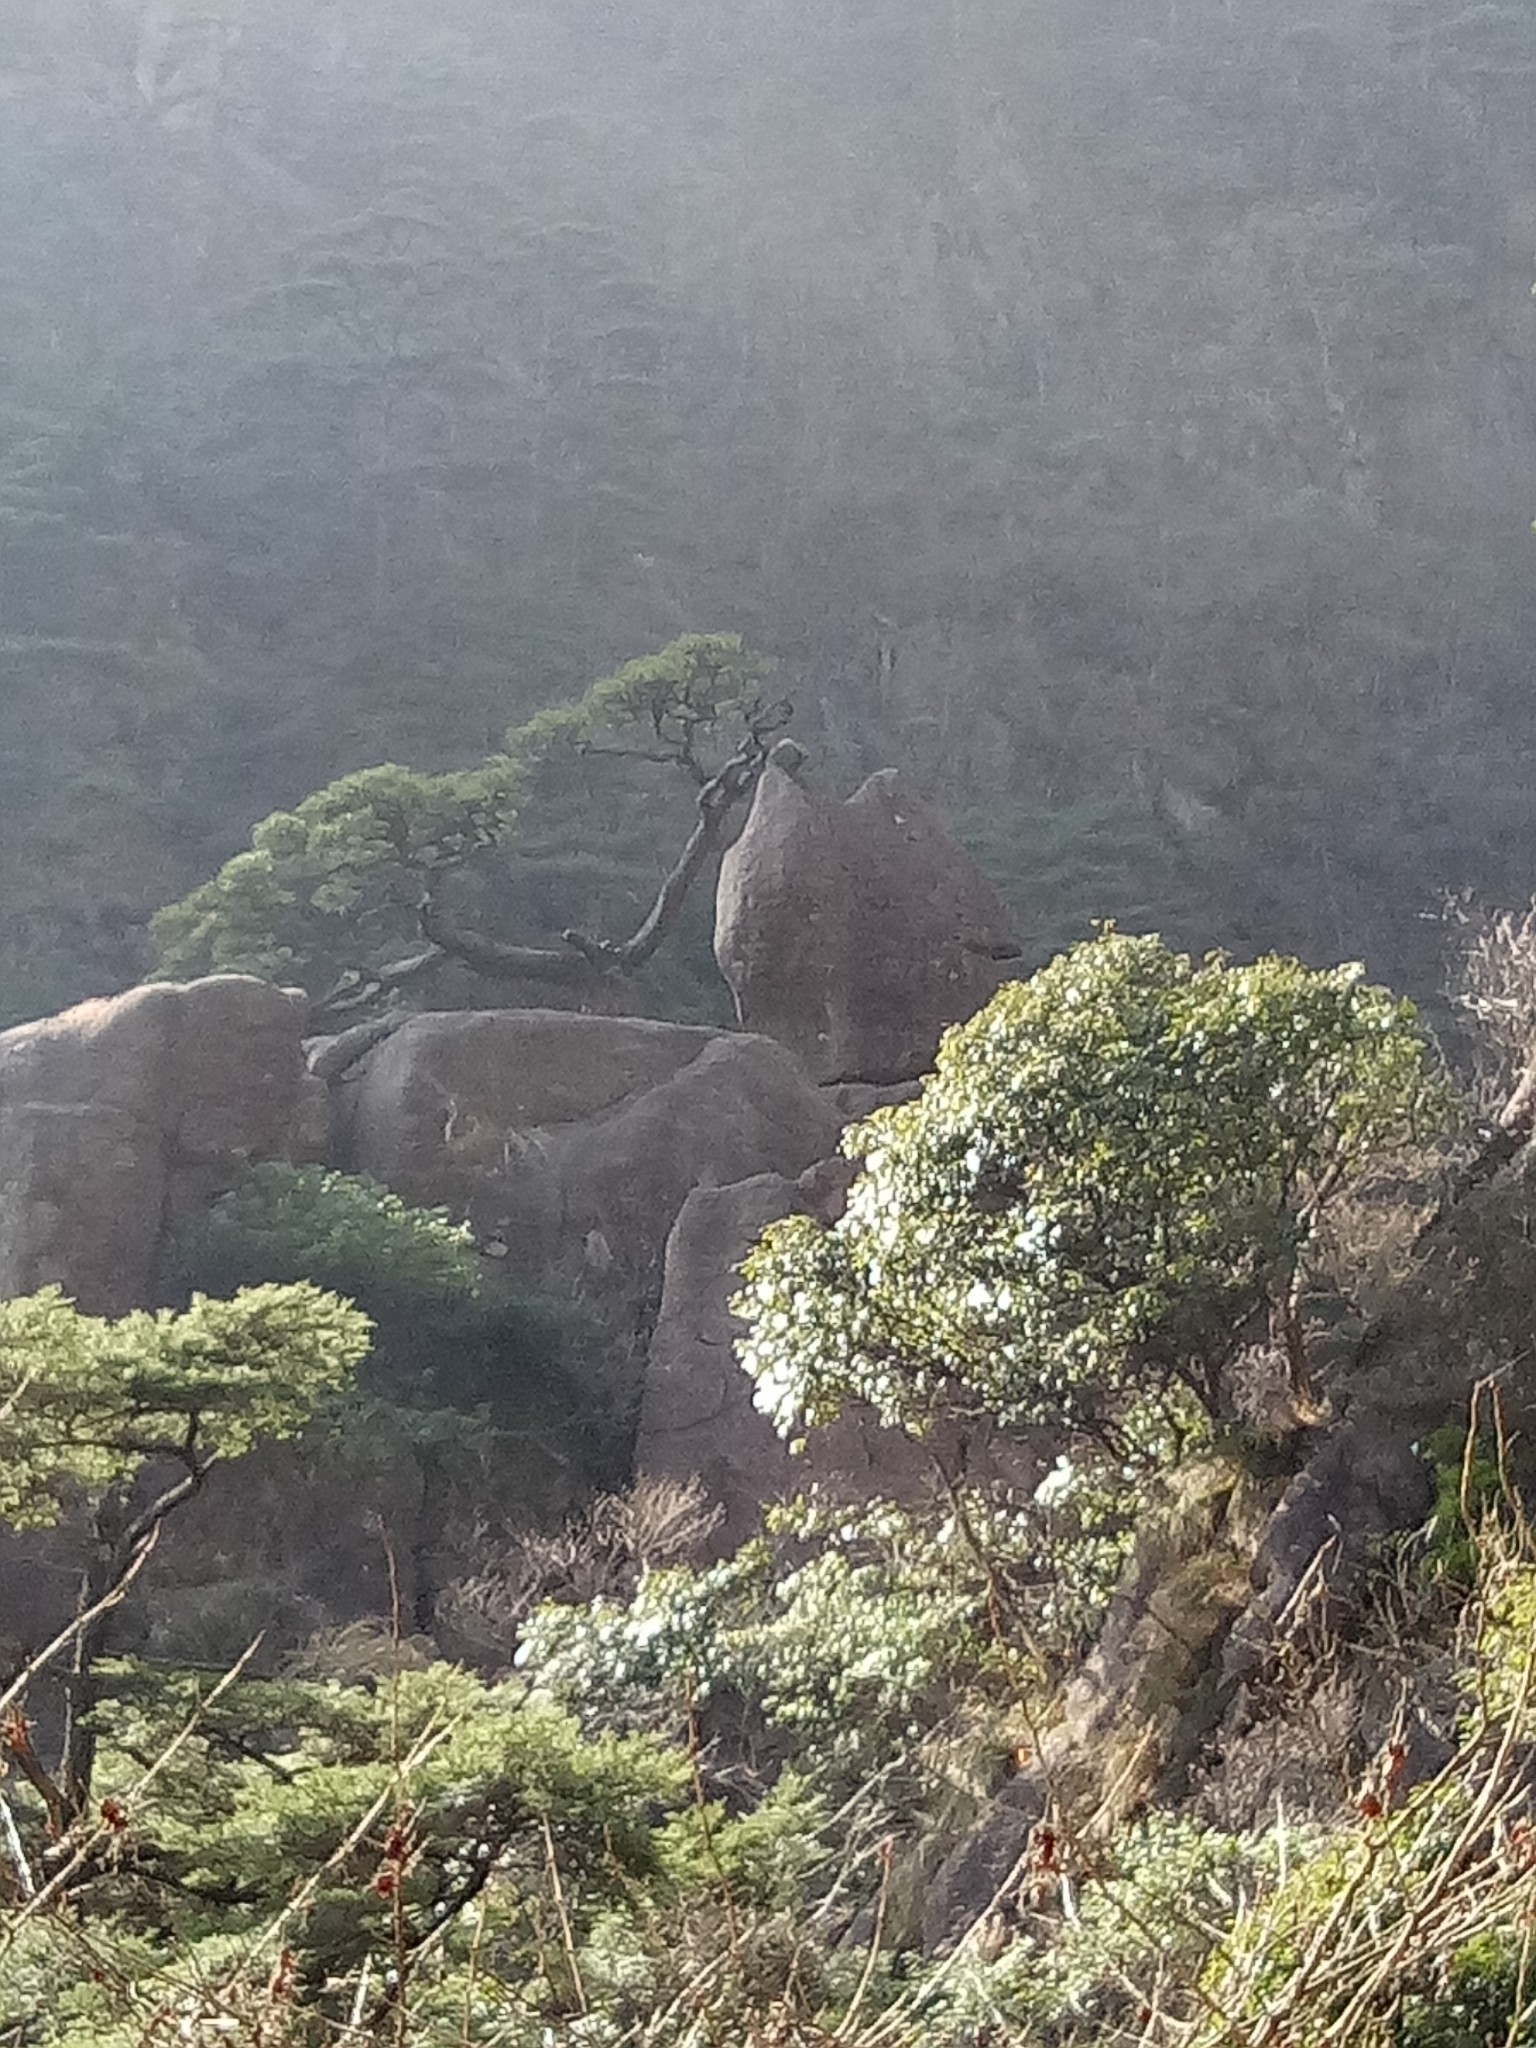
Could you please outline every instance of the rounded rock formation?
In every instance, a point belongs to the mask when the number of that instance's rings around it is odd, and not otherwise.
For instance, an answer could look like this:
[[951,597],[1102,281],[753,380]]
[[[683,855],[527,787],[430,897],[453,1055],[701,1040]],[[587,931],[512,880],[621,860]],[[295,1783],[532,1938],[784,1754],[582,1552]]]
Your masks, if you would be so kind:
[[1008,911],[998,892],[893,769],[871,776],[845,804],[826,802],[801,786],[794,763],[774,753],[760,780],[743,833],[723,859],[718,889],[715,952],[743,1025],[790,1046],[816,1080],[891,1083],[912,1079],[930,1067],[943,1029],[976,1013],[1005,979],[1003,963],[1017,957]]
[[149,984],[0,1034],[0,1296],[21,1295],[56,1282],[89,1313],[120,1315],[153,1299],[156,1263],[166,1229],[232,1183],[251,1159],[314,1157],[324,1135],[323,1092],[305,1071],[302,1038],[308,1006],[303,995],[249,976],[223,975],[184,984]]

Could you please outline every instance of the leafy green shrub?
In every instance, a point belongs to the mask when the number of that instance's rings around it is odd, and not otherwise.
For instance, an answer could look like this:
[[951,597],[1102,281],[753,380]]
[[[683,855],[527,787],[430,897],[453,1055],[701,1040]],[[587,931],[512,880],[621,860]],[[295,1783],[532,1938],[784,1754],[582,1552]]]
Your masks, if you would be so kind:
[[1530,2048],[1536,2041],[1536,2014],[1530,2009],[1534,1991],[1527,1966],[1522,1966],[1522,1943],[1511,1933],[1488,1932],[1473,1938],[1452,1955],[1433,1989],[1409,1993],[1397,2025],[1393,2048]]
[[215,1470],[267,1443],[296,1439],[320,1407],[341,1395],[368,1351],[373,1326],[351,1303],[304,1283],[246,1288],[227,1301],[195,1294],[184,1310],[136,1311],[115,1320],[83,1315],[56,1287],[0,1303],[0,1529],[72,1528],[79,1553],[78,1603],[73,1632],[54,1645],[72,1649],[58,1766],[51,1773],[38,1759],[14,1686],[0,1720],[0,1779],[15,1765],[44,1800],[53,1833],[81,1820],[92,1799],[95,1750],[92,1716],[98,1668],[123,1599],[147,1563],[167,1523],[202,1493]]
[[663,1905],[681,1888],[717,1882],[698,1836],[688,1760],[645,1736],[584,1738],[568,1715],[526,1699],[519,1685],[487,1686],[440,1663],[366,1687],[246,1680],[213,1694],[204,1677],[118,1663],[107,1674],[99,1784],[117,1851],[87,1871],[76,1904],[127,1944],[148,1936],[159,1954],[144,1971],[84,1972],[64,1925],[39,1929],[36,1964],[51,1950],[58,1996],[43,2041],[139,2042],[152,2016],[205,1997],[210,2021],[220,2010],[220,1981],[270,1980],[285,1949],[292,2023],[346,2020],[361,1980],[365,2006],[376,2019],[391,2010],[389,1973],[464,2001],[464,1969],[476,1947],[486,1966],[479,1994],[501,2022],[534,2021],[567,1966],[553,1922],[562,1917],[574,1943],[614,1911]]
[[611,1483],[621,1458],[622,1417],[609,1417],[597,1397],[575,1393],[575,1349],[583,1327],[577,1311],[549,1302],[500,1293],[485,1285],[472,1233],[441,1210],[416,1209],[373,1180],[314,1167],[263,1164],[216,1204],[176,1247],[173,1261],[181,1287],[233,1286],[250,1276],[326,1276],[325,1285],[365,1307],[376,1326],[373,1354],[349,1397],[304,1447],[310,1487],[340,1488],[348,1505],[343,1523],[379,1517],[409,1569],[413,1627],[430,1628],[436,1594],[454,1566],[453,1543],[484,1514],[487,1499],[512,1501],[529,1521],[565,1512],[579,1487]]
[[[103,1852],[79,1874],[69,1910],[1,1931],[5,2012],[27,2000],[29,2048],[131,2048],[159,2038],[298,2044],[346,2030],[401,2043],[617,2044],[630,2026],[677,2003],[708,2012],[713,2038],[749,2039],[774,2012],[837,2017],[866,1978],[860,1952],[841,1955],[812,1915],[841,1873],[827,1805],[791,1770],[738,1814],[705,1798],[691,1757],[647,1734],[583,1734],[574,1719],[512,1680],[489,1686],[439,1663],[413,1668],[385,1658],[371,1683],[240,1679],[230,1685],[121,1660],[106,1668],[102,1721]],[[41,1819],[23,1789],[16,1808],[29,1849],[41,1840]]]
[[413,1208],[377,1181],[317,1167],[264,1163],[253,1167],[236,1189],[219,1200],[181,1243],[180,1262],[208,1291],[221,1291],[261,1278],[306,1278],[351,1298],[374,1314],[462,1301],[480,1293],[481,1272],[472,1232],[441,1209]]
[[1421,1553],[1422,1569],[1469,1589],[1475,1584],[1479,1568],[1478,1531],[1488,1515],[1502,1505],[1504,1484],[1500,1470],[1498,1448],[1491,1431],[1482,1432],[1468,1459],[1469,1430],[1462,1424],[1450,1424],[1428,1434],[1418,1446],[1419,1455],[1428,1467],[1434,1483],[1435,1501]]
[[1268,1311],[1299,1344],[1298,1268],[1328,1200],[1372,1152],[1439,1126],[1450,1102],[1408,1005],[1367,984],[1352,966],[1321,973],[1276,957],[1243,967],[1171,953],[1159,940],[1104,932],[998,996],[974,1020],[947,1033],[921,1097],[850,1128],[842,1145],[862,1165],[841,1219],[828,1228],[803,1215],[771,1224],[746,1264],[737,1309],[749,1325],[739,1351],[763,1410],[786,1436],[834,1418],[850,1399],[866,1401],[886,1423],[922,1435],[940,1415],[985,1415],[1012,1426],[1067,1426],[1156,1462],[1158,1446],[1182,1434],[1167,1397],[1181,1389],[1217,1417],[1227,1402],[1226,1371],[1251,1321]]
[[1273,1881],[1279,1852],[1273,1834],[1241,1839],[1183,1817],[1156,1813],[1128,1827],[1109,1852],[1078,1868],[1065,1848],[1051,1867],[1025,1874],[1003,1906],[1016,1926],[1015,1937],[992,1964],[968,1960],[958,1972],[942,2003],[949,2024],[1003,2019],[1035,2048],[1096,2048],[1145,2040],[1143,2013],[1185,1992],[1233,1921],[1242,1900]]
[[18,1529],[52,1526],[84,1498],[116,1501],[114,1523],[127,1524],[142,1474],[158,1460],[179,1463],[197,1485],[216,1463],[243,1457],[259,1441],[297,1436],[317,1407],[347,1386],[369,1348],[371,1323],[350,1303],[302,1283],[250,1287],[225,1300],[195,1295],[185,1311],[136,1311],[114,1321],[81,1314],[56,1286],[0,1303],[0,1523]]
[[644,1572],[629,1603],[601,1599],[582,1607],[544,1603],[525,1623],[516,1662],[533,1683],[599,1724],[675,1724],[693,1708],[730,1700],[760,1728],[787,1738],[807,1764],[856,1774],[889,1760],[943,1715],[964,1672],[977,1673],[991,1653],[986,1572],[952,1517],[934,1525],[886,1500],[857,1507],[808,1496],[767,1513],[768,1534],[707,1569],[673,1566]]
[[1011,1610],[1030,1648],[1045,1670],[1072,1664],[1094,1640],[1131,1555],[1145,1495],[1139,1470],[1092,1453],[1075,1457],[1063,1451],[1026,1504],[981,1502],[969,1511],[979,1546],[1008,1588]]
[[415,1208],[373,1179],[312,1166],[259,1164],[182,1237],[172,1257],[180,1283],[209,1291],[274,1279],[307,1279],[359,1303],[378,1324],[373,1386],[438,1392],[446,1402],[467,1406],[514,1393],[520,1380],[556,1375],[574,1326],[572,1314],[551,1302],[491,1292],[486,1286],[473,1232],[442,1209]]

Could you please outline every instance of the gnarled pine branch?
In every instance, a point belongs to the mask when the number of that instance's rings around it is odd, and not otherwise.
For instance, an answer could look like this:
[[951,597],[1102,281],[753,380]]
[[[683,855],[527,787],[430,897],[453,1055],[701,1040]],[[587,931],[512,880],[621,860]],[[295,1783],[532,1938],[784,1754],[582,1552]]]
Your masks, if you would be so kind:
[[691,886],[720,846],[732,812],[754,788],[765,764],[769,738],[787,722],[792,708],[785,702],[766,708],[753,721],[747,735],[725,763],[701,784],[696,801],[697,819],[686,842],[660,886],[649,912],[632,934],[619,943],[568,930],[562,934],[562,949],[507,944],[459,927],[430,895],[423,901],[420,913],[422,935],[447,955],[488,977],[504,980],[524,980],[594,991],[608,980],[632,975],[645,965],[676,926]]

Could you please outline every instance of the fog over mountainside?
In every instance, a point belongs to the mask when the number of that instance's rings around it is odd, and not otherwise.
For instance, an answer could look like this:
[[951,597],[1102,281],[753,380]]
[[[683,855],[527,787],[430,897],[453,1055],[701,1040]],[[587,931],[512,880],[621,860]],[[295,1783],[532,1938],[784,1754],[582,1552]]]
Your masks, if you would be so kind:
[[264,813],[343,771],[390,758],[429,768],[474,760],[516,719],[685,630],[735,631],[777,657],[823,781],[838,787],[887,762],[913,770],[1014,897],[1033,959],[1110,913],[1186,942],[1354,956],[1415,992],[1435,988],[1440,934],[1426,916],[1449,889],[1520,901],[1536,886],[1536,571],[1531,257],[1536,237],[1536,17],[1527,6],[1403,0],[528,0],[0,0],[0,860],[0,1012],[5,1022],[135,978],[147,914],[212,871]]

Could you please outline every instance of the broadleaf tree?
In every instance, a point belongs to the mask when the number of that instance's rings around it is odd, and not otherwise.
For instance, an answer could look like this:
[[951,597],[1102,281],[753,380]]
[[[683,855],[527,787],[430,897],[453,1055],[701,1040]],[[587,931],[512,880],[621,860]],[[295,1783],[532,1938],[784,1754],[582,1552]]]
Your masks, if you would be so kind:
[[828,1227],[798,1216],[771,1225],[745,1264],[737,1309],[749,1326],[739,1349],[762,1408],[786,1436],[831,1419],[853,1398],[869,1403],[885,1423],[922,1436],[939,1418],[986,1416],[1011,1427],[1058,1426],[1153,1456],[1174,1409],[1219,1421],[1228,1403],[1230,1363],[1259,1334],[1282,1344],[1299,1394],[1307,1391],[1299,1293],[1307,1250],[1327,1205],[1372,1153],[1440,1129],[1451,1110],[1449,1089],[1409,1005],[1366,981],[1357,966],[1318,971],[1279,956],[1238,967],[1217,954],[1198,962],[1149,937],[1105,931],[1004,990],[974,1019],[946,1034],[933,1074],[915,1101],[879,1111],[844,1134],[844,1151],[862,1164],[841,1219]]

